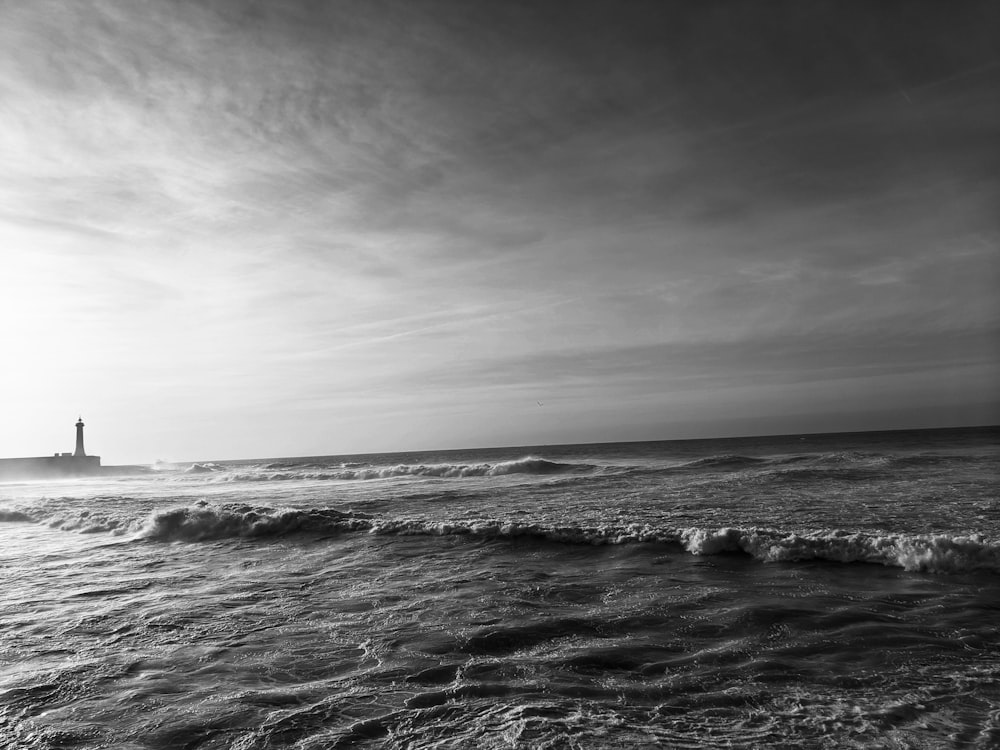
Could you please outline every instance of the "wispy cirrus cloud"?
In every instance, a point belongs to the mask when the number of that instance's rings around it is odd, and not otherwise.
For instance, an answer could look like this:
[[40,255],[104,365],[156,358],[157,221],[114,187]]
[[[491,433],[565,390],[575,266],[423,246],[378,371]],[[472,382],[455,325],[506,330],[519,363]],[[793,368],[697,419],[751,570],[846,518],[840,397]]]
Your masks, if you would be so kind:
[[[1000,112],[995,5],[974,1],[946,10],[920,1],[904,14],[858,2],[663,4],[582,2],[569,9],[517,2],[487,5],[455,1],[216,2],[102,0],[83,6],[40,0],[0,9],[0,233],[8,272],[0,282],[8,312],[33,321],[6,333],[2,346],[28,364],[7,374],[12,389],[97,403],[125,424],[131,408],[166,388],[222,431],[241,407],[285,426],[280,410],[300,403],[306,420],[352,414],[352,445],[321,445],[318,426],[263,453],[377,449],[398,415],[429,425],[426,439],[439,444],[516,439],[513,399],[536,404],[535,391],[557,392],[563,441],[664,430],[637,406],[615,412],[610,404],[651,399],[723,431],[735,399],[747,398],[741,419],[784,418],[780,398],[760,380],[799,388],[795,414],[830,381],[855,382],[847,398],[817,406],[814,413],[848,410],[861,422],[895,377],[909,383],[896,406],[952,403],[930,376],[965,384],[969,404],[995,403],[981,376],[999,356],[986,337],[1000,322],[996,290],[1000,254],[998,153],[993,130]],[[181,440],[181,422],[163,414],[167,438]],[[74,357],[74,376],[59,374],[57,352]],[[415,426],[395,448],[426,446]],[[541,415],[533,415],[524,434],[542,435]],[[919,341],[920,354],[893,342]],[[106,386],[109,367],[122,386]]]

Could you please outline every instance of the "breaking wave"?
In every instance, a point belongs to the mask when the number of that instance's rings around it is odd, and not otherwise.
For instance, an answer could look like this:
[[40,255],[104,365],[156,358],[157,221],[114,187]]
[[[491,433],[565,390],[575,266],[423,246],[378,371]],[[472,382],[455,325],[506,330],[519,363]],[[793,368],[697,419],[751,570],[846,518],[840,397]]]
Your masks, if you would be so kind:
[[980,571],[1000,573],[1000,541],[980,534],[919,534],[860,532],[832,529],[797,531],[752,527],[662,527],[651,524],[559,525],[523,519],[440,520],[417,517],[388,517],[328,508],[291,509],[243,505],[215,505],[201,500],[195,504],[154,511],[144,518],[86,510],[51,512],[42,509],[0,510],[0,522],[45,524],[53,528],[80,533],[108,533],[153,542],[194,542],[242,538],[266,539],[291,535],[328,535],[348,533],[412,536],[462,536],[483,540],[531,539],[552,543],[596,546],[630,544],[657,544],[675,547],[693,555],[743,554],[765,563],[812,561],[879,564],[914,571],[945,573]]
[[556,525],[500,519],[451,521],[384,517],[325,509],[277,509],[246,506],[219,506],[199,505],[156,512],[141,524],[137,536],[154,541],[197,541],[231,538],[261,538],[295,534],[326,534],[356,532],[384,535],[460,536],[486,540],[527,538],[556,543],[581,545],[658,544],[678,547],[693,555],[744,554],[766,563],[818,560],[845,563],[872,563],[918,571],[944,573],[975,571],[1000,572],[1000,541],[987,539],[982,534],[956,535],[883,534],[827,530],[792,532],[767,528],[658,527],[646,524],[588,526]]
[[195,463],[183,471],[188,474],[197,474],[218,472],[225,470],[221,466],[211,463]]
[[198,541],[242,537],[271,537],[299,533],[318,534],[371,529],[369,517],[362,514],[349,514],[330,509],[316,509],[304,510],[255,508],[250,506],[220,507],[199,505],[191,507],[182,507],[154,513],[140,528],[138,534],[141,538],[158,541]]
[[939,468],[953,462],[968,463],[972,458],[939,454],[897,455],[858,451],[840,451],[764,456],[722,453],[659,466],[564,462],[533,456],[526,456],[513,460],[477,463],[413,463],[381,464],[353,461],[331,463],[320,460],[273,460],[257,464],[200,462],[176,467],[173,473],[178,481],[221,483],[297,481],[360,481],[412,477],[450,479],[496,477],[511,475],[543,475],[564,474],[586,476],[631,474],[639,476],[735,473],[786,482],[798,483],[814,479],[867,480],[896,472]]
[[685,463],[681,468],[688,469],[700,469],[707,468],[731,470],[739,469],[762,465],[768,463],[768,459],[759,457],[723,454],[723,455],[711,456]]
[[[369,480],[402,477],[461,478],[470,477],[492,477],[519,474],[540,475],[591,472],[594,468],[591,464],[563,463],[535,457],[526,457],[515,460],[490,463],[466,464],[400,464],[389,466],[366,466],[358,464],[347,464],[335,469],[316,470],[312,467],[305,471],[273,471],[277,464],[267,464],[260,469],[227,471],[212,477],[213,481],[243,482],[248,481],[293,481],[297,480],[316,481],[330,480],[335,481]],[[217,472],[216,467],[200,471]]]

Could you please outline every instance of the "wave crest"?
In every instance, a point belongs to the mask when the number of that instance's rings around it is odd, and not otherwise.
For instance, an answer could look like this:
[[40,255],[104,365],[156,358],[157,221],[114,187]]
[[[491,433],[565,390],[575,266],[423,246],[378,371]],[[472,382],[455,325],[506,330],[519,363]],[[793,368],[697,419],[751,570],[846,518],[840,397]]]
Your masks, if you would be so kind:
[[[213,477],[213,481],[241,482],[246,481],[346,481],[384,479],[400,477],[427,477],[448,478],[489,477],[519,474],[541,475],[591,471],[594,467],[588,464],[562,463],[530,456],[514,460],[492,463],[468,464],[399,464],[391,466],[376,466],[346,465],[335,470],[319,471],[272,471],[276,464],[269,464],[263,467],[264,471],[232,471]],[[217,468],[200,469],[203,473],[216,472]]]
[[81,533],[104,532],[157,542],[194,542],[240,538],[266,538],[300,534],[362,533],[409,536],[463,536],[483,540],[533,539],[540,542],[577,545],[658,544],[672,546],[693,555],[739,554],[767,563],[826,561],[841,563],[873,563],[917,572],[946,573],[982,571],[1000,574],[1000,541],[980,534],[893,534],[832,529],[797,531],[752,527],[665,527],[648,523],[592,525],[553,524],[530,519],[479,518],[458,520],[384,516],[325,508],[290,509],[239,505],[214,505],[202,500],[196,504],[157,511],[143,519],[132,516],[79,511],[36,512],[11,509],[0,511],[0,521],[45,523],[51,527]]
[[698,469],[709,468],[727,470],[734,470],[766,464],[770,461],[766,458],[732,454],[724,454],[722,455],[710,456],[685,463],[679,468],[690,469]]
[[742,552],[764,562],[788,562],[810,560],[822,560],[845,563],[876,563],[912,571],[941,573],[975,571],[1000,572],[1000,543],[988,540],[980,534],[964,535],[910,535],[904,534],[882,535],[838,530],[801,533],[785,533],[775,530],[726,528],[713,531],[697,528],[684,530],[681,534],[682,545],[693,554],[717,554],[731,552]]
[[217,506],[199,505],[177,508],[153,513],[141,527],[137,536],[154,541],[187,541],[191,542],[241,537],[271,537],[299,533],[329,533],[370,529],[370,524],[362,514],[353,515],[330,509],[310,509],[306,510],[253,508],[249,506]]
[[223,471],[223,467],[212,463],[194,463],[183,471],[187,474],[192,474],[213,473]]

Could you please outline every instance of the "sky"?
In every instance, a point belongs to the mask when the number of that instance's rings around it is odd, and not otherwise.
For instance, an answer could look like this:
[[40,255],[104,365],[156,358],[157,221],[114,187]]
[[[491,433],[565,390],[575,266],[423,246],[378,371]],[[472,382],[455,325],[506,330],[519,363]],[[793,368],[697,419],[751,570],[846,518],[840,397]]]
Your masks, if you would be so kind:
[[1000,3],[982,2],[527,0],[0,0],[0,456],[31,456],[72,450],[76,417],[86,421],[87,449],[108,464],[474,447],[997,424],[1000,411]]

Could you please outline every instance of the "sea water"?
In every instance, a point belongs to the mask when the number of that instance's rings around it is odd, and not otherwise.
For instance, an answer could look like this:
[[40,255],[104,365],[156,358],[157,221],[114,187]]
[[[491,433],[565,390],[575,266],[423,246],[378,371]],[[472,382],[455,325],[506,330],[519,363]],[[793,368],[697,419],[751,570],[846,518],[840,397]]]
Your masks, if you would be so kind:
[[543,447],[159,465],[147,475],[0,485],[0,748],[240,749],[381,747],[406,748],[1000,748],[1000,429],[974,429]]

